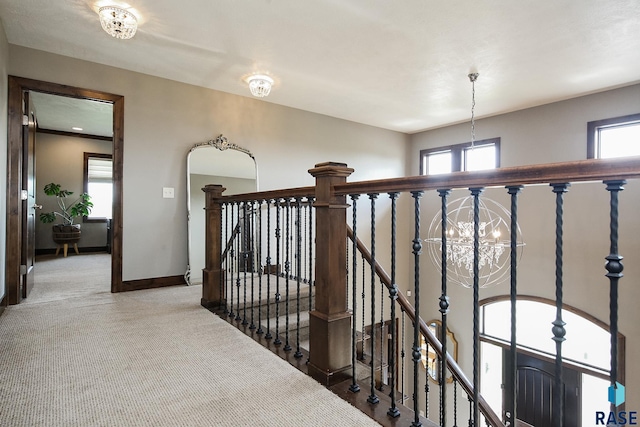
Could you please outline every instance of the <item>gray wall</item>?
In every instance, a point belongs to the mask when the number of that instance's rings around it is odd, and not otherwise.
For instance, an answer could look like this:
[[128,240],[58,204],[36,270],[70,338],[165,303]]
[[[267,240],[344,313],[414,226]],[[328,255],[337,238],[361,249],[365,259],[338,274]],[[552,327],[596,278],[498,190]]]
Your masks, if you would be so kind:
[[[261,190],[311,185],[314,181],[307,171],[320,161],[343,161],[356,169],[353,180],[404,176],[408,144],[408,135],[276,105],[261,100],[224,93],[26,48],[9,45],[9,72],[13,75],[114,93],[125,96],[123,202],[123,280],[183,275],[187,265],[186,178],[186,156],[192,146],[223,134],[232,142],[251,150],[257,160]],[[174,187],[176,198],[162,199],[162,187]]]
[[[42,212],[50,212],[58,209],[56,198],[45,195],[43,190],[45,185],[52,182],[59,184],[64,188],[75,193],[66,199],[72,203],[83,190],[83,165],[85,152],[111,154],[113,145],[110,141],[49,134],[45,133],[36,133],[36,203],[43,205]],[[75,222],[82,225],[82,237],[78,244],[79,247],[104,247],[106,243],[106,223],[83,223],[81,218],[76,218]],[[56,248],[51,235],[51,224],[44,224],[37,219],[36,224],[36,249],[47,249]]]
[[7,67],[9,55],[8,48],[9,48],[2,22],[0,20],[0,218],[4,218],[0,223],[0,301],[2,301],[6,291],[5,277],[6,245],[6,199],[7,157],[7,100],[8,74]]

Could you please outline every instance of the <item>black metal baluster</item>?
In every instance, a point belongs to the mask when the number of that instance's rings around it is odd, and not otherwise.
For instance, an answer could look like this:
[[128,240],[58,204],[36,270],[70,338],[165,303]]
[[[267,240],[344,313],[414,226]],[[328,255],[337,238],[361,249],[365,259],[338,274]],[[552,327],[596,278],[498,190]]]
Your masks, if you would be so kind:
[[447,215],[447,199],[451,192],[451,189],[440,189],[438,192],[441,199],[441,295],[439,301],[439,310],[441,314],[441,327],[440,334],[442,345],[442,352],[443,356],[439,365],[440,391],[440,409],[439,413],[441,426],[446,425],[446,383],[447,367],[447,359],[446,355],[448,350],[447,345],[447,318],[450,306],[447,288]]
[[364,255],[362,255],[362,291],[361,295],[362,301],[362,318],[361,322],[362,332],[362,348],[360,360],[363,361],[365,360],[365,340],[366,334],[365,317],[366,287],[366,278],[365,267],[366,261]]
[[[610,315],[611,357],[610,380],[611,386],[617,397],[618,353],[618,291],[619,279],[623,277],[622,271],[623,271],[622,257],[618,252],[618,242],[619,192],[624,190],[625,180],[604,181],[606,188],[610,193],[610,248],[609,255],[605,258],[607,262],[605,266],[610,284]],[[611,406],[613,412],[617,413],[616,405],[614,402]]]
[[222,275],[221,282],[224,287],[225,302],[224,313],[228,315],[229,311],[229,307],[227,295],[227,271],[229,268],[229,252],[226,246],[229,239],[229,222],[228,207],[228,203],[223,203],[224,213],[224,218],[225,222],[224,233],[224,246],[222,245],[224,257],[223,261],[225,264],[225,268],[221,270]]
[[510,292],[511,314],[511,335],[510,352],[509,356],[510,360],[510,369],[507,375],[507,380],[510,385],[511,392],[508,396],[506,408],[507,421],[513,426],[517,417],[517,396],[518,392],[517,385],[517,347],[516,314],[517,292],[517,252],[518,244],[517,240],[518,228],[518,214],[517,207],[518,195],[524,186],[517,186],[507,186],[508,194],[511,194],[511,212],[510,235]]
[[415,311],[415,319],[414,326],[412,356],[414,372],[413,408],[414,412],[414,419],[411,425],[413,427],[419,427],[422,425],[419,418],[418,377],[418,364],[421,359],[420,345],[419,341],[420,331],[418,319],[420,319],[420,273],[420,258],[422,246],[420,235],[420,199],[423,195],[423,191],[412,191],[411,193],[414,200],[414,236],[412,250],[414,257],[414,289]]
[[380,366],[380,384],[378,390],[383,392],[384,388],[384,382],[382,366],[383,366],[384,354],[384,341],[386,337],[385,331],[384,312],[384,292],[386,287],[381,281],[380,284],[381,285],[380,292],[381,297],[380,306]]
[[[360,387],[357,383],[356,366],[357,342],[356,343],[357,335],[356,315],[357,313],[357,244],[357,201],[360,195],[356,194],[352,194],[350,197],[352,201],[352,232],[353,236],[352,243],[352,307],[352,314],[353,318],[352,325],[352,382],[349,388],[350,391],[355,393],[360,391]],[[363,348],[364,350],[364,328],[363,330]]]
[[401,325],[401,381],[401,397],[402,403],[404,406],[405,398],[405,359],[406,355],[405,348],[406,345],[405,340],[405,326],[406,320],[405,311],[403,307],[401,307],[401,314],[402,318]]
[[457,380],[454,376],[453,379],[453,395],[454,403],[453,410],[454,416],[453,423],[453,427],[458,427],[457,422],[457,392],[458,384]]
[[229,249],[230,257],[230,280],[229,284],[230,290],[230,306],[229,317],[234,318],[234,312],[233,308],[234,302],[234,276],[235,254],[235,230],[234,209],[235,203],[231,202],[231,228],[230,251]]
[[271,290],[271,220],[271,200],[266,200],[267,220],[266,219],[267,227],[266,239],[267,247],[266,261],[267,271],[267,278],[266,309],[267,324],[266,329],[265,339],[272,339],[271,329],[270,324]]
[[[303,228],[303,242],[306,243],[307,241],[307,226],[306,228],[307,220],[307,214],[308,208],[309,208],[307,203],[306,202],[303,206],[303,213],[304,217],[303,220],[305,225]],[[307,269],[307,257],[305,256],[303,260],[303,262],[302,271],[304,275],[303,278],[303,283],[307,283],[308,282],[306,274],[308,270]],[[302,252],[300,252],[300,256],[302,257]]]
[[294,358],[301,358],[303,355],[300,346],[300,297],[302,258],[301,209],[301,199],[299,196],[296,200],[296,250],[295,250],[297,258],[296,259],[297,264],[296,285],[297,289],[296,292],[296,310],[297,316],[296,323],[297,321],[296,338],[296,351],[294,354]]
[[[429,419],[429,396],[430,390],[429,375],[428,368],[426,368],[425,371],[425,417]],[[421,335],[422,337],[425,341],[425,356],[428,361],[429,348],[429,344],[425,337]]]
[[[219,278],[220,282],[219,287],[219,295],[224,295],[225,300],[222,309],[223,309],[223,313],[227,314],[226,299],[225,268],[223,267],[225,254],[226,243],[224,240],[224,234],[221,227],[220,234],[219,247],[221,251],[220,256],[220,263],[219,267],[220,273]],[[220,226],[223,227],[223,223],[224,217],[223,211],[225,211],[225,204],[220,202]]]
[[256,333],[260,335],[264,333],[262,326],[262,278],[264,274],[264,270],[262,270],[262,248],[263,228],[262,207],[264,200],[261,199],[257,201],[258,204],[257,209],[258,217],[257,221],[258,227],[258,246],[257,250],[258,268],[258,328]]
[[371,335],[370,339],[371,347],[371,354],[370,389],[370,394],[366,401],[372,404],[376,404],[380,402],[375,392],[375,281],[375,266],[376,262],[375,253],[375,201],[378,195],[375,193],[368,194],[371,201],[371,260],[370,264],[371,270],[371,310],[370,314],[371,318],[371,326],[370,331]]
[[[276,262],[277,268],[279,271],[280,263],[280,238],[281,234],[280,205],[280,199],[276,198],[274,202],[276,209],[276,228],[275,232],[276,240]],[[281,296],[280,293],[279,281],[281,272],[277,271],[276,278],[276,295],[275,299],[276,305],[276,319],[275,336],[274,345],[280,345],[282,342],[279,335],[279,305]]]
[[241,255],[243,258],[243,254],[241,248],[241,234],[242,232],[240,222],[240,201],[237,204],[237,226],[236,245],[236,249],[238,264],[236,267],[236,292],[237,298],[236,315],[235,320],[237,321],[242,319],[240,315],[240,290],[241,282],[240,275]]
[[479,416],[479,410],[478,406],[480,378],[479,377],[479,348],[480,344],[479,337],[479,244],[479,212],[480,204],[479,195],[483,192],[484,188],[469,188],[473,198],[473,211],[474,233],[473,264],[473,387],[473,405],[472,420],[476,426]]
[[290,198],[285,198],[285,217],[286,221],[285,226],[285,277],[285,293],[286,297],[285,302],[285,342],[284,351],[290,351],[292,348],[289,341],[290,326],[289,323],[290,287],[289,283],[291,276],[290,239],[291,219],[290,210],[291,212]]
[[246,200],[243,204],[243,213],[242,224],[243,224],[241,240],[243,261],[243,308],[242,325],[246,325],[248,324],[246,311],[247,307],[247,274],[249,255],[248,246],[248,228],[247,219],[248,213],[247,204]]
[[564,407],[562,371],[562,345],[566,332],[565,327],[566,323],[562,319],[563,289],[563,195],[568,191],[569,183],[561,183],[557,184],[549,184],[553,187],[553,191],[556,195],[556,224],[555,263],[556,267],[555,272],[556,279],[555,283],[556,287],[556,318],[552,323],[553,340],[556,344],[555,369],[555,391],[553,399],[553,422],[556,427],[562,427],[564,420]]
[[[389,297],[391,301],[391,319],[390,323],[391,335],[391,350],[389,356],[390,390],[391,405],[387,413],[391,417],[396,418],[401,414],[396,404],[395,389],[397,385],[396,376],[396,362],[395,358],[397,338],[396,327],[396,304],[398,296],[398,288],[396,282],[396,241],[397,233],[396,229],[397,217],[397,199],[400,193],[394,192],[390,192],[389,196],[391,200],[391,287],[389,291]],[[355,288],[354,290],[354,300],[355,298]]]
[[474,427],[474,421],[472,417],[473,415],[473,400],[471,396],[468,396],[469,406],[469,419],[468,423],[469,427]]
[[254,321],[255,299],[255,284],[254,280],[255,276],[254,272],[255,268],[254,267],[256,263],[255,260],[255,246],[254,242],[255,232],[255,228],[253,224],[255,223],[255,208],[254,201],[250,201],[250,210],[251,214],[249,224],[250,230],[250,248],[249,248],[251,256],[250,266],[251,270],[251,287],[250,324],[249,329],[253,330],[257,328]]

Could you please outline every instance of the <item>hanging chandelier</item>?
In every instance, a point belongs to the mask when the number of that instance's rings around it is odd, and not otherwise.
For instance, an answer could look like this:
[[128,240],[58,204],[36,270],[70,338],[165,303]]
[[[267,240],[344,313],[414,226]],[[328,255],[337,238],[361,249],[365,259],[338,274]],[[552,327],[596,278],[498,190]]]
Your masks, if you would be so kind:
[[[442,235],[442,216],[440,212],[435,215],[430,225],[427,239],[429,256],[434,264],[442,271],[442,250],[446,255],[446,272],[448,280],[468,288],[473,286],[474,278],[474,196],[468,196],[450,201],[446,204],[447,210],[445,229],[444,246]],[[507,267],[510,258],[511,234],[510,213],[500,204],[486,197],[479,197],[478,240],[478,282],[480,287],[487,287],[498,283],[505,279],[509,271]],[[472,86],[471,129],[471,145],[469,149],[474,150],[475,134],[475,83],[479,74],[471,72],[468,76]],[[516,224],[516,243],[518,257],[521,256],[524,245],[519,225]]]
[[121,8],[113,6],[105,6],[100,8],[98,13],[100,18],[101,25],[105,32],[117,39],[130,39],[135,35],[137,28],[137,18],[130,12]]

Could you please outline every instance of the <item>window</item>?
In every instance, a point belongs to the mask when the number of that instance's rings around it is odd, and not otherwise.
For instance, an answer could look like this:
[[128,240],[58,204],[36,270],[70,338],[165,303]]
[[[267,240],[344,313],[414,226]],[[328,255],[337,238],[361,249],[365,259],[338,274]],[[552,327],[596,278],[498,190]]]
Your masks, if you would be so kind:
[[84,191],[89,194],[94,205],[90,215],[85,220],[85,222],[104,222],[111,218],[112,214],[113,187],[112,178],[112,156],[109,154],[89,153],[84,152]]
[[500,138],[493,138],[484,140],[476,141],[472,147],[470,142],[450,146],[424,150],[420,151],[420,171],[421,175],[431,175],[448,173],[462,171],[476,171],[496,168],[500,166]]
[[640,114],[635,114],[602,120],[594,121],[588,123],[587,148],[587,158],[592,159],[596,158],[601,159],[634,156],[640,155]]

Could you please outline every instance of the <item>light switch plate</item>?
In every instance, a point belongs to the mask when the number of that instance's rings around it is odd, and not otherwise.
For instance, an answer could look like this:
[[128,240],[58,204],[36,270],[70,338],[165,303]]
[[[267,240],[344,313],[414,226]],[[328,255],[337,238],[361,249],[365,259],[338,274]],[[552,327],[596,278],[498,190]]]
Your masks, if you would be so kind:
[[174,198],[174,188],[170,187],[163,187],[163,198]]

